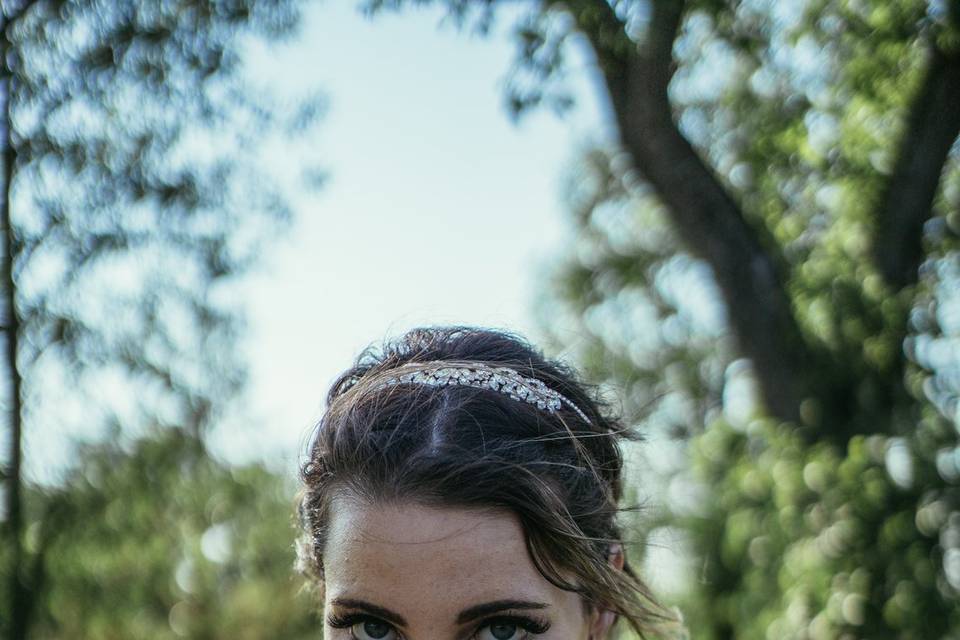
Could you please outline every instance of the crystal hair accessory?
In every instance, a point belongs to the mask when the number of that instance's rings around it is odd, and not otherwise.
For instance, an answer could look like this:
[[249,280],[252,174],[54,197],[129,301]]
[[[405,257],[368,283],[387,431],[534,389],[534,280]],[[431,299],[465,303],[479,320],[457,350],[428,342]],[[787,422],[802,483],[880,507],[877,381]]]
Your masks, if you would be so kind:
[[[516,370],[506,367],[494,367],[481,363],[457,364],[446,361],[430,361],[402,365],[393,371],[416,367],[415,370],[405,373],[395,373],[373,385],[370,391],[402,383],[421,384],[431,386],[467,386],[488,389],[509,395],[512,399],[534,404],[539,408],[554,413],[565,404],[588,424],[593,424],[585,413],[566,397],[548,387],[540,380],[523,376]],[[359,381],[359,377],[353,377],[347,383],[344,392]]]

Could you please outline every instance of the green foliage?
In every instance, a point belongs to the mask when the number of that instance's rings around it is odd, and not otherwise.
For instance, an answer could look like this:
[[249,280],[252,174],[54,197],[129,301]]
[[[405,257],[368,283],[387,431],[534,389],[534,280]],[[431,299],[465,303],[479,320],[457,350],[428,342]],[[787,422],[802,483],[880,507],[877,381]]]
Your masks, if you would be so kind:
[[590,152],[574,176],[570,202],[579,237],[554,272],[551,295],[538,303],[549,342],[623,397],[631,421],[657,444],[652,453],[637,452],[637,483],[653,508],[636,520],[638,537],[663,526],[678,528],[694,553],[684,593],[675,595],[696,638],[950,638],[960,632],[958,452],[957,315],[960,164],[956,143],[944,169],[925,237],[919,284],[895,292],[880,279],[870,254],[876,211],[896,159],[909,108],[918,94],[928,56],[926,43],[956,31],[925,2],[801,2],[779,12],[778,5],[746,2],[699,4],[689,11],[673,50],[679,66],[670,91],[681,129],[732,192],[783,267],[793,310],[818,358],[804,374],[835,391],[807,398],[800,411],[820,436],[765,418],[748,363],[738,360],[709,270],[679,245],[662,206],[617,152]]
[[[876,435],[851,437],[845,453],[826,443],[808,447],[791,428],[757,419],[741,431],[719,421],[694,444],[693,463],[697,477],[714,497],[699,514],[680,519],[680,524],[693,533],[696,546],[706,553],[703,581],[723,588],[713,597],[692,597],[683,610],[689,611],[695,627],[734,628],[739,637],[861,637],[948,638],[960,623],[956,608],[957,590],[941,571],[945,550],[938,543],[942,531],[954,531],[960,490],[937,473],[935,456],[940,447],[955,440],[951,425],[936,419],[922,422],[909,440]],[[891,462],[901,469],[895,481],[888,470]]]
[[[299,0],[248,0],[237,2],[34,1],[26,4],[9,28],[12,68],[10,112],[15,163],[10,197],[17,307],[21,328],[18,344],[29,408],[36,412],[30,433],[49,423],[78,427],[69,412],[53,413],[38,379],[59,379],[58,394],[70,387],[77,402],[97,398],[96,417],[85,411],[82,420],[87,434],[95,423],[118,423],[132,430],[157,421],[201,430],[242,385],[244,373],[233,346],[242,325],[240,309],[230,301],[230,283],[253,264],[266,242],[285,228],[289,215],[280,176],[272,174],[253,150],[277,137],[291,139],[312,125],[318,112],[316,97],[294,106],[275,104],[244,81],[239,64],[244,37],[286,37],[297,25]],[[99,392],[103,387],[124,389],[108,397]],[[118,402],[118,398],[138,398],[132,406]]]
[[681,64],[672,88],[682,129],[723,178],[786,267],[787,287],[807,338],[820,350],[821,363],[806,374],[850,390],[846,395],[811,397],[802,409],[811,422],[851,437],[810,440],[794,427],[764,418],[752,395],[749,369],[736,359],[724,326],[689,320],[707,315],[717,295],[705,268],[686,276],[696,262],[678,246],[658,204],[613,156],[591,155],[577,181],[589,195],[571,199],[580,232],[573,260],[557,268],[553,297],[541,307],[555,319],[558,305],[566,311],[553,343],[570,354],[564,339],[575,325],[580,338],[573,357],[625,395],[635,422],[656,440],[692,433],[694,438],[673,442],[687,462],[669,467],[648,458],[638,478],[659,509],[637,523],[641,531],[668,524],[684,531],[697,557],[684,594],[676,597],[696,638],[948,638],[959,632],[957,555],[958,489],[955,354],[956,229],[958,158],[955,152],[947,164],[926,238],[927,259],[918,286],[896,293],[885,288],[871,263],[867,241],[903,126],[906,109],[917,92],[925,57],[920,34],[929,20],[924,3],[822,3],[791,22],[779,21],[766,10],[747,4],[690,12],[675,50]]
[[[249,38],[284,39],[298,27],[300,0],[157,1],[115,0],[25,0],[3,3],[6,66],[0,79],[11,135],[4,155],[13,176],[4,193],[12,224],[5,231],[4,271],[11,272],[13,309],[3,308],[5,339],[16,355],[3,361],[3,382],[8,382],[15,366],[23,377],[23,394],[3,397],[5,410],[23,417],[25,468],[4,458],[4,483],[21,487],[24,517],[16,521],[14,492],[7,490],[0,528],[0,631],[5,637],[84,638],[224,638],[303,637],[316,627],[292,577],[291,488],[259,466],[233,470],[211,458],[202,445],[204,435],[243,388],[245,370],[236,347],[244,319],[231,288],[291,218],[284,194],[298,180],[309,189],[319,184],[317,168],[305,165],[301,176],[281,176],[267,167],[260,150],[272,140],[292,144],[315,124],[323,104],[313,95],[292,105],[276,103],[242,76],[241,53]],[[47,473],[48,451],[66,449],[65,475]],[[108,437],[104,444],[70,450],[64,440],[79,433],[85,438]]]
[[295,531],[291,485],[261,466],[231,467],[212,458],[200,442],[182,430],[159,429],[125,447],[110,442],[83,447],[77,465],[61,488],[30,495],[30,507],[43,512],[28,533],[28,543],[35,556],[38,585],[35,620],[31,637],[98,640],[144,638],[312,638],[318,635],[313,603],[293,571]]

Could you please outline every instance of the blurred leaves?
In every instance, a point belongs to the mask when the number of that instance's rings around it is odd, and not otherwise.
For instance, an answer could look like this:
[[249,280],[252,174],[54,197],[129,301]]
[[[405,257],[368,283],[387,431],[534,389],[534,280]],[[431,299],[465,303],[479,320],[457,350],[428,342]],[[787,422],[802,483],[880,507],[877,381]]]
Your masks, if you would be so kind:
[[[20,545],[28,552],[17,567],[14,552],[0,552],[4,592],[19,579],[30,598],[31,638],[305,637],[315,625],[292,577],[291,488],[265,468],[232,469],[210,457],[202,439],[243,389],[246,370],[236,343],[243,330],[243,310],[233,287],[290,221],[289,186],[317,188],[325,172],[307,157],[298,176],[287,176],[268,163],[265,151],[271,143],[293,141],[310,132],[324,110],[321,96],[305,94],[296,104],[282,104],[243,75],[242,52],[251,38],[283,39],[297,32],[300,0],[162,0],[37,0],[4,3],[10,75],[3,87],[10,125],[13,178],[8,188],[15,309],[21,330],[12,337],[24,386],[23,399],[3,397],[5,409],[23,416],[29,476],[16,468],[7,482],[23,485],[24,527],[0,520],[5,550]],[[37,479],[49,452],[78,432],[93,443],[67,452],[67,471]],[[2,593],[0,632],[7,633],[10,599]]]
[[[653,553],[665,530],[671,532],[675,554],[693,554],[670,565],[682,586],[667,595],[682,607],[694,638],[949,638],[959,633],[960,568],[960,446],[957,303],[960,280],[956,217],[960,212],[960,155],[954,140],[923,233],[923,257],[916,284],[895,291],[879,276],[871,255],[878,224],[875,216],[897,159],[912,104],[920,93],[931,41],[944,48],[956,30],[936,2],[835,2],[691,3],[673,51],[677,68],[669,93],[679,127],[741,205],[751,224],[770,234],[787,270],[786,288],[805,337],[822,355],[807,375],[826,381],[831,393],[807,397],[799,408],[806,424],[820,424],[824,434],[811,440],[797,425],[777,422],[765,412],[752,365],[738,353],[711,270],[682,246],[667,209],[619,150],[589,149],[570,174],[568,202],[577,239],[553,267],[549,294],[537,303],[551,350],[577,362],[623,400],[633,423],[650,441],[631,453],[640,502],[650,503],[627,537],[652,542],[634,545],[635,559]],[[615,3],[619,12],[647,3]]]
[[319,625],[311,599],[292,571],[294,556],[293,487],[262,466],[231,467],[214,459],[199,440],[180,429],[157,429],[124,447],[112,441],[82,447],[73,470],[61,488],[32,492],[28,502],[37,513],[27,538],[36,556],[39,606],[32,633],[35,637],[104,639],[155,638],[314,638]]
[[[158,403],[143,412],[156,417],[162,402],[165,422],[197,428],[242,384],[242,368],[232,352],[240,315],[226,300],[230,279],[246,270],[257,257],[262,243],[284,228],[290,216],[280,185],[253,151],[271,135],[295,136],[315,123],[321,103],[312,98],[290,111],[239,80],[238,65],[241,36],[283,37],[294,30],[297,16],[296,2],[34,2],[9,30],[16,55],[11,104],[17,162],[11,202],[17,242],[15,273],[23,332],[20,348],[22,361],[93,379],[92,369],[118,367],[151,389]],[[217,376],[203,374],[211,357],[217,361]]]

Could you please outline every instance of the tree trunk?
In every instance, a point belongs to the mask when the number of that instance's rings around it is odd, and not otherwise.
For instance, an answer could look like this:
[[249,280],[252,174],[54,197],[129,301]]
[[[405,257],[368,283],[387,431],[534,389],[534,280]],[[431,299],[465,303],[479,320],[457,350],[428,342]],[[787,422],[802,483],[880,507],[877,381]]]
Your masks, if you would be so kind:
[[27,634],[30,593],[24,581],[26,555],[23,542],[24,520],[22,510],[22,381],[17,361],[20,326],[16,305],[16,292],[14,278],[14,263],[16,255],[16,245],[11,217],[11,196],[16,154],[11,134],[12,122],[11,116],[13,77],[9,56],[10,44],[7,29],[10,21],[3,14],[0,32],[0,87],[3,101],[3,201],[0,205],[0,224],[3,230],[2,276],[6,313],[3,325],[5,336],[5,362],[9,378],[8,398],[10,463],[6,476],[7,487],[6,494],[7,500],[6,511],[11,563],[8,574],[9,612],[7,635],[10,640],[26,640]]
[[784,286],[786,275],[776,245],[750,224],[736,201],[684,137],[675,122],[667,90],[674,71],[672,48],[686,8],[682,0],[655,0],[644,44],[639,47],[626,36],[626,25],[605,0],[582,0],[567,4],[580,30],[589,40],[602,73],[623,146],[637,168],[665,204],[671,221],[688,248],[711,266],[726,305],[731,329],[741,353],[752,361],[767,412],[778,418],[804,427],[801,410],[804,399],[820,396],[805,372],[815,369],[816,352],[805,341]]
[[[804,438],[835,440],[842,445],[851,434],[839,429],[858,409],[850,401],[858,380],[844,379],[830,383],[811,378],[809,372],[842,366],[805,339],[785,286],[790,273],[777,247],[762,228],[752,225],[735,199],[678,129],[667,91],[675,69],[672,51],[688,3],[683,0],[653,0],[645,38],[639,46],[626,35],[626,24],[606,0],[565,0],[562,4],[572,15],[579,31],[588,38],[604,80],[623,147],[668,210],[668,215],[686,246],[711,266],[723,298],[738,350],[752,362],[766,409],[771,415],[802,427]],[[876,266],[894,291],[915,283],[922,255],[922,225],[928,220],[942,169],[960,128],[960,50],[943,51],[932,45],[925,81],[910,107],[906,129],[897,154],[895,169],[877,209],[877,229],[873,240]],[[819,410],[801,412],[807,399],[817,401]],[[903,374],[887,372],[899,381]]]
[[887,284],[895,291],[915,283],[918,278],[918,269],[923,259],[923,226],[932,216],[932,207],[950,149],[960,133],[960,50],[946,51],[932,45],[923,84],[912,105],[898,151],[895,167],[877,211],[877,228],[874,246],[874,259]]

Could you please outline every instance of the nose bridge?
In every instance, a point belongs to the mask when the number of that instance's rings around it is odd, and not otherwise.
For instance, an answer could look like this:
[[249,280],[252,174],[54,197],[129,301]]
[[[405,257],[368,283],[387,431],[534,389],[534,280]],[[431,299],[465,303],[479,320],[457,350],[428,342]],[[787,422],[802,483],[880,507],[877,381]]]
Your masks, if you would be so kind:
[[404,640],[470,640],[472,631],[468,629],[461,633],[455,633],[438,625],[433,628],[422,627],[417,629],[411,629],[408,633],[404,634]]
[[465,625],[456,625],[454,622],[460,610],[453,607],[447,607],[447,601],[442,597],[440,592],[444,592],[449,599],[456,588],[448,584],[445,591],[441,586],[438,591],[433,591],[429,594],[432,599],[425,601],[436,604],[437,608],[427,611],[421,611],[422,615],[417,620],[418,627],[410,629],[411,635],[404,640],[473,640],[478,627],[480,623],[472,622]]

